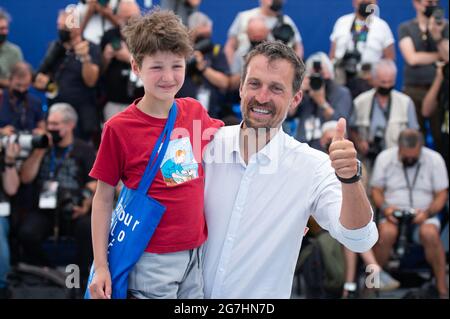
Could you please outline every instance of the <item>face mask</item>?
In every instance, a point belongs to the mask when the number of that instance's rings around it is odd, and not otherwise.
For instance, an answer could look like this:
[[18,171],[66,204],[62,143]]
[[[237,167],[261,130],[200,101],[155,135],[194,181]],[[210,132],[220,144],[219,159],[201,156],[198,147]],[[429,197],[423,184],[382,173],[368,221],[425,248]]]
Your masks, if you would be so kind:
[[364,2],[360,4],[358,10],[359,15],[363,16],[362,17],[366,18],[372,13],[370,9],[368,8],[370,5],[370,3],[368,3]]
[[405,168],[414,166],[418,161],[418,158],[402,158],[402,161],[403,165]]
[[53,146],[54,145],[60,144],[58,143],[61,142],[63,138],[61,136],[59,130],[49,130],[50,135],[51,134],[53,142]]
[[59,29],[58,31],[58,35],[60,40],[62,43],[69,42],[71,38],[71,32],[67,30],[63,29]]
[[271,7],[270,5],[270,10],[276,12],[277,12],[281,11],[283,6],[283,2],[280,0],[273,0]]
[[384,88],[386,87],[380,87],[377,89],[377,93],[383,96],[388,96],[390,94],[394,87]]
[[437,7],[438,6],[432,5],[430,6],[426,6],[424,13],[425,16],[429,18],[431,17],[434,11]]
[[7,34],[0,34],[0,44],[4,43],[5,41],[6,43]]
[[16,89],[13,89],[12,92],[13,95],[20,100],[24,99],[26,96],[28,92],[27,90],[23,91],[20,91]]

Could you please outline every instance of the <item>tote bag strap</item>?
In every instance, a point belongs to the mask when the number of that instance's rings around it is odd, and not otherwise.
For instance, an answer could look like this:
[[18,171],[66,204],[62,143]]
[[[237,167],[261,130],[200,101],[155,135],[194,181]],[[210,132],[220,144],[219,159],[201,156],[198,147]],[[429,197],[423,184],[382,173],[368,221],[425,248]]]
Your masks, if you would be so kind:
[[137,190],[141,193],[146,194],[152,183],[158,171],[167,149],[170,141],[170,136],[174,127],[177,115],[177,107],[175,101],[170,110],[168,119],[164,128],[155,145],[143,176],[140,182]]

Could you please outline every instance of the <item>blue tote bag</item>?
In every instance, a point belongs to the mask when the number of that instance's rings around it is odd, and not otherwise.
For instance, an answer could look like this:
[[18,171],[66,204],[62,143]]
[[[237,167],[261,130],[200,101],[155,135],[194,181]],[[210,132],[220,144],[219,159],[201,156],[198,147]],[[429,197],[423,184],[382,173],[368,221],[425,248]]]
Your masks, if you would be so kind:
[[[112,299],[125,299],[127,296],[128,280],[128,275],[141,256],[148,244],[166,209],[166,208],[154,199],[147,195],[147,193],[157,173],[168,146],[177,115],[177,108],[175,103],[173,103],[165,126],[155,145],[143,176],[136,190],[130,189],[124,186],[119,196],[118,202],[113,213],[109,236],[108,255],[108,263],[112,284]],[[95,274],[93,264],[88,281],[89,286]],[[90,299],[90,293],[88,288],[85,294],[85,299]]]

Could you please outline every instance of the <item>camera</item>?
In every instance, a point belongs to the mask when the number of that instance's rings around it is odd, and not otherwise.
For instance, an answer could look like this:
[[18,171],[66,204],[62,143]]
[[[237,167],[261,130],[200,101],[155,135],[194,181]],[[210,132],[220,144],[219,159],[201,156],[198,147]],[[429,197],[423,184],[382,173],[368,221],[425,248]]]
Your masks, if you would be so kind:
[[323,85],[324,84],[324,80],[321,74],[322,67],[321,66],[321,61],[314,61],[313,64],[313,72],[310,76],[310,88],[315,91],[319,90]]
[[444,12],[443,8],[439,7],[438,7],[436,8],[435,8],[432,14],[436,22],[436,24],[441,25],[443,24],[444,20]]
[[285,44],[289,44],[294,38],[295,34],[294,30],[291,25],[288,24],[284,22],[283,14],[279,14],[278,17],[278,21],[277,23],[272,30],[272,34],[276,41],[277,40],[282,42]]
[[384,132],[383,128],[379,127],[378,126],[375,132],[375,135],[372,142],[370,143],[369,144],[369,149],[367,155],[368,158],[372,160],[376,160],[375,159],[378,155],[378,154],[382,152],[384,148]]
[[355,50],[351,51],[347,51],[342,58],[340,66],[344,69],[345,73],[350,77],[356,75],[358,71],[358,64],[360,63],[361,59],[361,55],[359,51]]
[[73,210],[75,206],[81,206],[82,202],[82,198],[78,193],[68,189],[60,188],[57,195],[57,208],[60,215],[61,219],[66,220],[72,220]]
[[410,235],[409,227],[416,213],[415,209],[404,209],[400,210],[395,210],[392,215],[398,220],[399,232],[398,238],[396,246],[395,252],[398,258],[400,258],[404,256],[408,249],[408,245],[410,240],[411,233]]
[[[110,0],[97,0],[97,1],[101,6],[105,6],[108,5],[109,1]],[[85,0],[81,0],[79,1],[83,4],[86,4],[87,1]]]
[[39,148],[43,149],[49,147],[49,140],[47,135],[33,135],[29,133],[25,132],[17,132],[19,133],[8,136],[0,136],[0,149],[6,149],[8,143],[18,143],[21,149],[18,157],[23,159],[28,157],[32,149]]
[[[204,38],[200,39],[195,43],[194,47],[194,51],[198,51],[202,53],[204,55],[209,53],[213,51],[214,47],[212,40],[208,37],[209,38]],[[197,64],[195,57],[191,57],[186,63],[186,75],[191,76],[196,73],[200,73],[196,66]]]

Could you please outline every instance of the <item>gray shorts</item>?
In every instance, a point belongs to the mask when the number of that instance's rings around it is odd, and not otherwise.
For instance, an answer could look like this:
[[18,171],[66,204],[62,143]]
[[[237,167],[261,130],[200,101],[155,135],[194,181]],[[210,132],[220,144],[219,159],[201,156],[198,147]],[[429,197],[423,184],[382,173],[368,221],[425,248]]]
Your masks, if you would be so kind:
[[144,252],[143,254],[130,273],[128,283],[128,293],[131,298],[146,299],[204,299],[201,255],[202,249],[200,247],[195,249],[182,251],[173,253],[159,254]]
[[[432,224],[436,226],[438,230],[439,233],[441,226],[441,224],[440,219],[436,216],[434,216],[427,219],[422,223],[425,224]],[[412,225],[411,224],[413,233],[412,234],[412,240],[416,243],[421,245],[419,233],[419,229],[418,225]],[[384,217],[380,219],[380,223],[384,223],[388,220]]]

